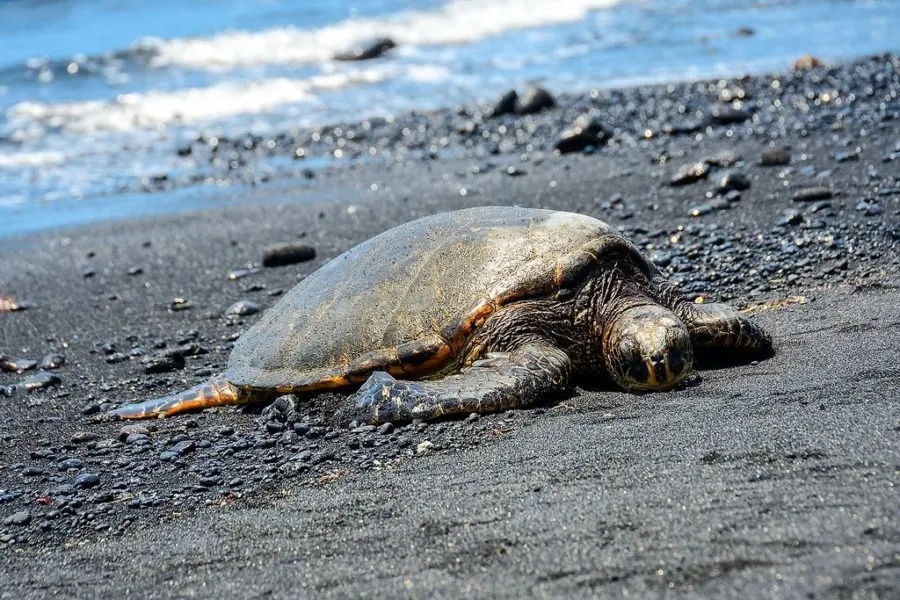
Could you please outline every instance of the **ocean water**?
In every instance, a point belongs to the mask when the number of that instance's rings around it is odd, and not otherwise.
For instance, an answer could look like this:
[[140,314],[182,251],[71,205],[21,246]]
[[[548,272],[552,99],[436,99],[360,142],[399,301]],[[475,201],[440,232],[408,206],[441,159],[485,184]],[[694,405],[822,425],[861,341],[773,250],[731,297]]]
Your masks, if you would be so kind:
[[[155,0],[0,0],[0,237],[88,221],[188,208],[214,202],[219,191],[213,185],[161,195],[141,192],[147,179],[167,173],[202,172],[202,166],[177,155],[176,148],[197,136],[259,134],[473,102],[489,102],[507,89],[537,82],[556,92],[786,69],[797,56],[810,53],[829,61],[900,49],[900,0],[314,0],[291,2],[283,0]],[[349,63],[332,60],[335,54],[374,37],[391,37],[399,46],[377,60]],[[273,178],[291,178],[299,167],[287,160],[269,166]]]

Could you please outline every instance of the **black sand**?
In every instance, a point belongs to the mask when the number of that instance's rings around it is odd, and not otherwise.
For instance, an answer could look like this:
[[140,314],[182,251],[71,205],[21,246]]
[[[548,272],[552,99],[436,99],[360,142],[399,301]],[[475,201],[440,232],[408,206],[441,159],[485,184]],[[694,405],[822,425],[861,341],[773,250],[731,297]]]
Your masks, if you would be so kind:
[[[862,98],[868,85],[879,88],[846,111],[810,98],[805,108],[792,101],[775,123],[739,123],[639,140],[639,123],[615,124],[619,141],[590,155],[556,156],[534,148],[522,163],[519,148],[484,159],[462,144],[452,158],[331,169],[307,183],[250,191],[248,206],[3,240],[0,293],[35,303],[30,310],[0,315],[0,352],[29,359],[64,350],[61,385],[29,392],[9,390],[32,374],[0,373],[0,525],[3,579],[0,597],[293,597],[298,595],[447,597],[598,596],[895,597],[900,589],[898,468],[900,311],[898,303],[898,139],[896,58],[860,62],[888,80],[848,67],[798,76],[798,83],[822,93],[842,82]],[[759,310],[755,317],[774,334],[777,354],[761,364],[702,370],[696,383],[676,392],[636,396],[605,389],[581,390],[545,408],[379,433],[335,428],[328,419],[340,396],[322,396],[294,423],[258,410],[222,409],[148,424],[147,436],[119,442],[120,425],[94,422],[96,409],[194,384],[223,367],[231,340],[257,317],[223,318],[224,309],[242,298],[271,306],[275,289],[285,289],[339,252],[391,225],[432,212],[475,204],[515,204],[581,211],[619,225],[693,294],[708,294]],[[665,184],[678,166],[729,149],[752,184],[730,208],[689,217],[726,168],[714,169],[708,181],[677,188]],[[229,272],[260,261],[266,244],[300,240],[317,248],[316,261],[228,279]],[[180,347],[187,363],[183,371],[146,375],[134,346],[153,356]],[[758,159],[768,143],[791,146],[790,166],[760,167]],[[834,194],[827,207],[791,200],[799,189],[827,184]],[[534,118],[539,127],[576,110],[565,104]],[[765,91],[769,77],[730,83]],[[771,99],[761,91],[753,110],[760,116]],[[176,296],[192,303],[190,310],[169,310]],[[665,97],[664,87],[634,92]],[[507,164],[525,173],[510,177]]]

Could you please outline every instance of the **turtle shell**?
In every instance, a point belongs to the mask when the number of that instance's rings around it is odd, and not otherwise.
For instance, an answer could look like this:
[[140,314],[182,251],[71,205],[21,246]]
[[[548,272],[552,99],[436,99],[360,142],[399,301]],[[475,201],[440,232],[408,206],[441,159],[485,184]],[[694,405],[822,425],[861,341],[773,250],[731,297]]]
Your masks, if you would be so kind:
[[429,216],[395,227],[341,254],[295,286],[234,344],[226,376],[235,386],[284,392],[333,389],[363,382],[373,370],[385,370],[396,376],[415,378],[437,374],[452,367],[469,338],[492,312],[504,305],[525,299],[562,297],[591,266],[611,259],[631,261],[648,274],[654,269],[628,241],[606,223],[587,216],[555,211],[509,207],[481,207]]

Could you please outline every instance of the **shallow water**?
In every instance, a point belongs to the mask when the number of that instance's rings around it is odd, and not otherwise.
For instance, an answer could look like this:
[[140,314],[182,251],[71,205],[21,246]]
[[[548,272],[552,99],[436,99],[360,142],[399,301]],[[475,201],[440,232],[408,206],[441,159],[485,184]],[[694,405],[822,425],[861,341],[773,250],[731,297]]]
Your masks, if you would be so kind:
[[[900,2],[893,0],[800,0],[781,2],[750,0],[470,0],[263,2],[198,0],[193,2],[116,0],[0,0],[0,147],[0,235],[93,220],[184,208],[216,191],[153,198],[139,192],[147,180],[161,174],[203,173],[203,166],[177,155],[175,148],[196,136],[284,131],[313,125],[493,99],[509,88],[536,81],[557,92],[649,82],[785,69],[799,55],[811,53],[829,61],[900,49]],[[358,63],[335,62],[333,54],[376,36],[391,36],[399,45],[384,58]],[[273,177],[290,177],[299,166],[285,160],[268,165]]]

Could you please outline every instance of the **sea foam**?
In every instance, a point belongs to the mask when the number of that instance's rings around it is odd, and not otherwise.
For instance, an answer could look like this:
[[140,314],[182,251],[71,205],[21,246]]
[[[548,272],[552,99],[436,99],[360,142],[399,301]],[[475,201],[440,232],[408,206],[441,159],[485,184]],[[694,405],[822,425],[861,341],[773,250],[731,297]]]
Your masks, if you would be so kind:
[[316,100],[316,94],[351,86],[377,83],[390,78],[405,79],[423,82],[433,82],[448,76],[446,68],[439,65],[409,65],[382,64],[364,68],[336,69],[303,79],[281,77],[239,82],[222,82],[209,86],[165,92],[160,91],[121,94],[115,99],[53,104],[32,102],[22,102],[10,108],[7,115],[11,123],[21,128],[37,123],[44,127],[59,128],[69,132],[123,131],[164,126],[175,123],[192,123],[215,120],[238,115],[265,113],[279,106]]
[[390,37],[401,46],[464,44],[516,30],[579,21],[592,11],[611,7],[626,0],[496,0],[489,2],[481,0],[453,0],[433,11],[408,11],[381,18],[350,19],[317,29],[304,29],[300,27],[279,27],[256,32],[231,31],[204,38],[169,39],[145,38],[135,44],[134,50],[150,52],[153,56],[151,64],[158,67],[179,66],[202,69],[225,69],[276,64],[318,63],[331,60],[334,55],[364,41],[379,37]]

